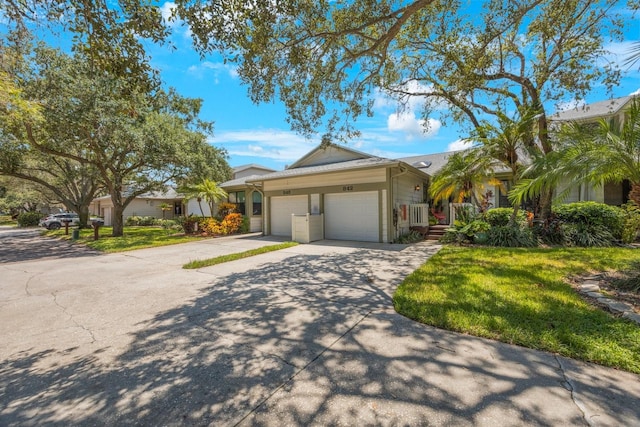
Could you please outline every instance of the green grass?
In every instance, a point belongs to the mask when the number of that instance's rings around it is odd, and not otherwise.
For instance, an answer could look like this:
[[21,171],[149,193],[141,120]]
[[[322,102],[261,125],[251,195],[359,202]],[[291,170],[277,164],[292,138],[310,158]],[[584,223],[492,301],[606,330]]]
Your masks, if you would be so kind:
[[7,215],[0,215],[0,225],[4,225],[17,226],[17,221],[11,219],[11,216]]
[[[180,235],[174,230],[167,230],[157,227],[125,227],[123,237],[112,237],[112,227],[99,227],[99,240],[94,240],[94,229],[81,229],[79,238],[77,242],[106,253],[120,252],[146,248],[163,246],[194,241],[203,239],[201,237]],[[71,239],[72,235],[72,229],[69,230],[69,235],[65,235],[65,231],[63,227],[62,229],[53,231],[45,231],[46,235],[67,239]]]
[[188,263],[183,266],[183,269],[194,269],[201,268],[245,258],[287,248],[299,245],[297,242],[284,242],[284,243],[266,246],[260,248],[248,250],[243,252],[225,255],[203,260],[195,260]]
[[599,248],[595,249],[575,248],[523,249],[446,247],[404,280],[394,295],[394,306],[399,313],[423,323],[446,329],[556,353],[570,357],[640,373],[640,325],[616,317],[585,302],[564,279],[569,276],[589,272],[624,269],[640,256],[640,250],[623,248]]

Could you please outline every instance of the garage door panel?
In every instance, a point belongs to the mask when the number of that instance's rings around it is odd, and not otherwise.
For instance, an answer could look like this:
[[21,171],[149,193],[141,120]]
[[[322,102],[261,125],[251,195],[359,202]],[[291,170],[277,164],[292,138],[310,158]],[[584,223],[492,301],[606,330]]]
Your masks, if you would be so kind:
[[324,210],[325,216],[325,238],[339,240],[370,241],[379,242],[379,212],[378,191],[366,192],[326,194]]
[[286,196],[272,197],[270,210],[271,214],[270,218],[271,224],[271,234],[275,236],[291,237],[291,214],[303,215],[308,212],[308,195],[301,195],[299,196]]

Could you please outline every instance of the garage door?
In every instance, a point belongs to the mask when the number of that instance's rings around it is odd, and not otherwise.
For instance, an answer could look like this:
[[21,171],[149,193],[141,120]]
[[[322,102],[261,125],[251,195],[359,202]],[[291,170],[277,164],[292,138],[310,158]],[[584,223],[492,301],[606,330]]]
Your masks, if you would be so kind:
[[364,192],[329,194],[325,195],[324,214],[325,212],[325,238],[329,239],[363,241],[379,241],[379,221],[378,192],[374,191],[370,192]]
[[308,211],[308,195],[302,195],[300,196],[288,196],[272,197],[270,210],[271,216],[271,234],[277,236],[291,237],[291,215],[296,214],[305,215]]

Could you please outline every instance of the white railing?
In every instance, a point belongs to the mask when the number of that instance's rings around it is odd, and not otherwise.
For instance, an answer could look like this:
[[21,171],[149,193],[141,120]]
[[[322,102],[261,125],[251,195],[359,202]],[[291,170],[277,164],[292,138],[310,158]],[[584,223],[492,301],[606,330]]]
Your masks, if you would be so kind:
[[409,214],[410,226],[416,226],[429,227],[429,204],[409,204]]

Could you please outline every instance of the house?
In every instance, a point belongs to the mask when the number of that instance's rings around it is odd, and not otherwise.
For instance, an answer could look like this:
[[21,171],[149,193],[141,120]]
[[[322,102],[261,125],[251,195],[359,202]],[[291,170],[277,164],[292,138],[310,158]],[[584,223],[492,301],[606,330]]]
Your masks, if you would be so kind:
[[[194,213],[198,212],[197,204],[194,200],[185,205],[183,196],[172,189],[162,192],[153,192],[145,193],[135,198],[125,209],[123,213],[123,219],[133,216],[149,216],[157,218],[161,218],[172,219],[183,214]],[[108,226],[112,225],[112,213],[113,205],[110,194],[102,197],[95,198],[89,205],[89,214],[99,216],[104,219],[104,224]]]
[[[239,178],[219,185],[229,192],[229,201],[236,200],[246,212],[251,212],[252,223],[259,220],[263,234],[292,238],[292,215],[323,215],[323,237],[328,239],[385,242],[393,242],[401,235],[409,232],[410,226],[427,222],[426,211],[420,211],[422,221],[410,221],[411,205],[424,204],[429,176],[425,171],[430,166],[425,164],[413,165],[401,160],[394,160],[375,156],[342,146],[331,144],[318,146],[285,170],[262,175]],[[240,193],[246,196],[241,202]]]
[[[620,98],[602,101],[555,113],[550,118],[552,126],[571,121],[586,123],[594,123],[602,119],[615,121],[622,124],[625,119],[625,113],[635,96],[627,96]],[[621,183],[604,182],[603,185],[597,186],[587,184],[575,185],[571,183],[566,183],[558,188],[558,193],[565,192],[568,188],[567,196],[563,199],[564,203],[583,201],[594,201],[611,205],[621,205],[629,201],[628,196],[631,188],[629,180],[625,180]]]

